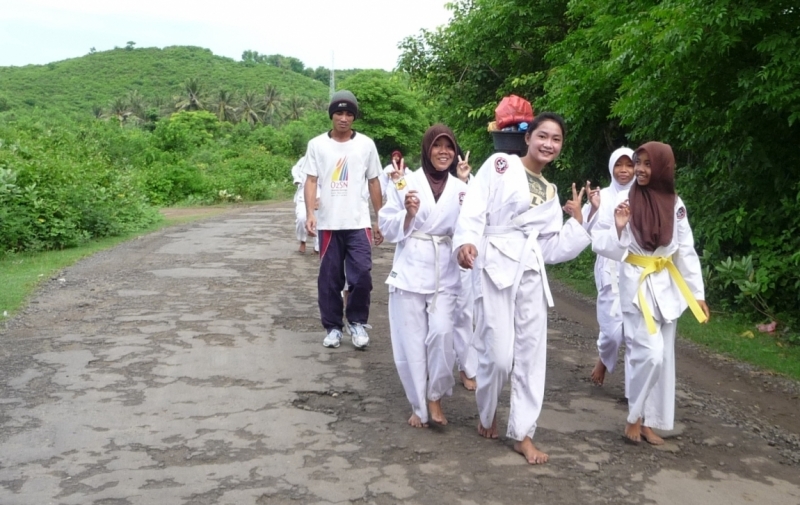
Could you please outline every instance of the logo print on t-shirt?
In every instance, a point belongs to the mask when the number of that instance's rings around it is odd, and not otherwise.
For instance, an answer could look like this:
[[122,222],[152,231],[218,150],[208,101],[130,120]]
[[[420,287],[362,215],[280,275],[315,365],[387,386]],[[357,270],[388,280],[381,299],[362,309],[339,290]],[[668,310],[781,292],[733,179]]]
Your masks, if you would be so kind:
[[459,195],[459,205],[462,205],[465,196],[465,192],[460,192]]
[[331,179],[331,190],[346,190],[348,186],[349,172],[348,173],[347,157],[343,157],[337,161]]

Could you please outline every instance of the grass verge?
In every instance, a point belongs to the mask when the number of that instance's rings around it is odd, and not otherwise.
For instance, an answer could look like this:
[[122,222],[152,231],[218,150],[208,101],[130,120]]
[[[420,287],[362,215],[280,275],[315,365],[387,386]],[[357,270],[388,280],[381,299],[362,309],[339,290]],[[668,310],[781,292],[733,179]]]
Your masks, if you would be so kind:
[[62,250],[31,253],[8,254],[0,257],[0,282],[3,286],[0,290],[0,321],[10,317],[20,309],[41,281],[49,279],[57,272],[92,254],[109,248],[131,239],[169,226],[193,221],[222,213],[231,208],[224,206],[190,208],[182,207],[163,209],[161,214],[165,216],[162,221],[146,229],[130,234],[91,241],[78,247]]
[[[680,319],[678,325],[679,336],[703,346],[711,351],[726,355],[736,360],[752,364],[765,369],[800,381],[800,346],[785,344],[769,334],[757,332],[755,323],[734,315],[714,313],[708,324],[699,324],[691,313],[687,310]],[[580,293],[593,298],[597,294],[593,277],[594,255],[589,251],[584,251],[575,261],[547,267],[548,276]]]

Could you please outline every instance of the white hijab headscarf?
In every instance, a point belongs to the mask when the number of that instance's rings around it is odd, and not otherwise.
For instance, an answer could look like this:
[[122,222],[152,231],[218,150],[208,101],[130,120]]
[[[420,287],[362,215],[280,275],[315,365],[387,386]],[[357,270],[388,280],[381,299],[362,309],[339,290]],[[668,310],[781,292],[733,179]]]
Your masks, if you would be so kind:
[[608,165],[611,178],[611,183],[609,186],[612,190],[615,197],[620,191],[628,190],[635,180],[633,176],[626,185],[619,184],[615,178],[613,173],[615,164],[621,157],[626,156],[633,160],[634,151],[632,149],[625,147],[620,147],[611,154]]

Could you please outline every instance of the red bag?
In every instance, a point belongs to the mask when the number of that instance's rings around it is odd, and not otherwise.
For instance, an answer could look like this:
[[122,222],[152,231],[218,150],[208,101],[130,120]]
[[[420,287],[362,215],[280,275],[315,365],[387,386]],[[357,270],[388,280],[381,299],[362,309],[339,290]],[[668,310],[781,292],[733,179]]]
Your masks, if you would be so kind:
[[498,129],[502,129],[508,126],[515,125],[522,122],[531,122],[534,117],[532,105],[525,99],[515,95],[510,95],[503,98],[495,110],[495,120]]

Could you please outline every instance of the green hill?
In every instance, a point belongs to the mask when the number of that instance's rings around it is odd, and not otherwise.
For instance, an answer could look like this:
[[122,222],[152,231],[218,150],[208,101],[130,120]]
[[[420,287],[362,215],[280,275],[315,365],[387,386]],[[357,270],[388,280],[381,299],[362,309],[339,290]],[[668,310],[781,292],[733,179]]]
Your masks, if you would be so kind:
[[136,90],[150,103],[168,103],[183,91],[183,82],[195,77],[207,92],[212,93],[219,89],[226,89],[240,94],[245,91],[263,93],[266,84],[272,84],[284,97],[297,96],[307,101],[326,101],[328,94],[327,86],[307,76],[290,70],[269,65],[238,62],[226,57],[216,56],[210,50],[196,47],[174,46],[165,48],[123,48],[88,54],[82,57],[41,65],[30,65],[22,67],[0,67],[0,109],[25,109],[36,108],[59,111],[70,114],[90,115],[95,107],[107,108],[113,100]]

